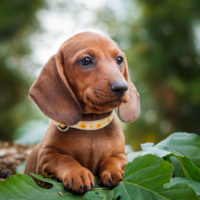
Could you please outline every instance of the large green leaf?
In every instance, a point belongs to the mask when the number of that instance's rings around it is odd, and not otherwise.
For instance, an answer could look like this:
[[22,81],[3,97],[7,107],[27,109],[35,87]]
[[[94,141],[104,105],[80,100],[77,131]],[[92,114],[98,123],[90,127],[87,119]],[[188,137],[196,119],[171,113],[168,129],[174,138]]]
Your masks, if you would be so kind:
[[168,185],[163,188],[162,190],[158,191],[160,195],[165,196],[166,199],[175,200],[199,200],[198,196],[197,195],[193,189],[193,188],[188,185],[189,184],[179,183],[181,184],[176,184],[172,186]]
[[185,178],[179,177],[175,177],[177,178],[172,178],[170,182],[171,183],[167,183],[166,186],[170,187],[180,183],[186,183],[191,186],[199,197],[200,195],[200,183],[198,182],[192,181]]
[[168,161],[172,163],[174,168],[174,172],[173,173],[174,177],[185,177],[185,175],[181,165],[178,159],[174,156],[170,156],[166,158],[166,160],[170,160]]
[[195,192],[189,185],[185,184],[179,184],[168,186],[163,187],[164,184],[169,182],[171,178],[173,169],[170,163],[154,155],[147,155],[136,158],[126,166],[125,171],[123,182],[122,182],[114,189],[115,193],[115,199],[120,198],[120,200],[179,200],[197,200],[198,198]]
[[[150,153],[157,155],[161,157],[164,157],[169,160],[173,164],[174,168],[174,172],[176,176],[179,176],[188,178],[188,179],[200,182],[200,170],[196,165],[200,165],[200,156],[198,156],[198,153],[200,153],[200,138],[196,134],[180,133],[174,133],[164,140],[156,145],[153,146],[153,143],[149,143],[143,144],[141,146],[143,151],[142,152],[143,154]],[[135,158],[134,152],[132,152],[129,156],[130,160]],[[197,163],[195,165],[193,162]]]
[[156,148],[170,152],[175,154],[176,155],[188,157],[192,162],[198,166],[200,166],[200,138],[198,135],[190,133],[178,132],[171,135],[167,138],[154,146]]
[[107,200],[107,199],[106,199],[110,191],[106,189],[100,188],[96,188],[91,191],[87,193],[83,196],[74,194],[65,190],[62,183],[56,181],[51,179],[47,179],[42,177],[39,175],[34,175],[34,177],[38,179],[49,183],[53,186],[49,189],[45,189],[40,187],[34,182],[32,178],[26,175],[20,174],[18,174],[13,176],[0,183],[0,200],[61,200],[59,199],[66,200],[90,200],[94,199],[101,200]]
[[165,159],[167,159],[173,164],[174,168],[174,175],[178,177],[186,177],[187,179],[195,181],[200,182],[200,169],[188,158],[183,156],[179,156],[172,154],[170,156]]
[[[17,175],[11,176],[11,177],[4,181],[0,183],[0,200],[23,200],[28,199],[33,200],[38,199],[47,199],[51,200],[56,199],[61,199],[61,196],[57,193],[60,192],[64,192],[63,189],[64,188],[59,187],[59,183],[55,183],[55,186],[54,186],[49,190],[41,188],[34,182],[32,178],[26,175],[19,174]],[[57,188],[59,188],[59,190],[57,192]]]
[[115,193],[115,199],[119,198],[120,196],[120,200],[166,200],[166,198],[160,195],[160,194],[139,185],[129,182],[122,182],[114,189]]
[[131,152],[128,156],[132,161],[136,156],[140,155],[139,156],[146,154],[154,154],[160,157],[164,157],[173,153],[174,155],[187,157],[193,161],[197,166],[200,166],[200,138],[197,134],[181,132],[177,132],[172,134],[168,137],[159,143],[155,145],[152,144],[154,143],[149,143],[141,144],[142,151],[138,153],[139,152]]
[[173,187],[165,188],[161,188],[160,190],[156,191],[150,190],[139,185],[128,182],[122,182],[114,189],[115,193],[115,199],[118,199],[120,196],[120,200],[199,200],[199,199],[194,191],[189,185],[185,184],[178,184],[171,186]]
[[164,184],[165,183],[169,182],[172,175],[172,171],[173,171],[172,165],[168,162],[154,155],[146,155],[144,156],[138,157],[126,166],[123,180],[129,182],[135,183],[148,188],[149,189],[153,189],[158,187]]
[[193,180],[199,182],[200,182],[200,169],[195,165],[193,163],[189,158],[180,156],[175,156],[178,160],[179,161],[182,168],[182,170],[184,173],[185,177],[189,179],[189,180]]

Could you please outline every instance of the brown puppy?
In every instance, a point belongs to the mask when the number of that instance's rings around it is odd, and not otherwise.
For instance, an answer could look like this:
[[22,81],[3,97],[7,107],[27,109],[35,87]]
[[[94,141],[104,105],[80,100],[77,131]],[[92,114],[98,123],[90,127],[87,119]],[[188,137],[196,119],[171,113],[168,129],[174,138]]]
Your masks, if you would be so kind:
[[[30,97],[48,117],[52,119],[49,124],[45,137],[34,149],[27,161],[25,173],[31,172],[40,174],[51,173],[63,182],[64,186],[76,192],[84,192],[91,189],[94,185],[94,175],[98,175],[102,184],[110,187],[114,187],[119,183],[123,176],[124,168],[126,164],[125,147],[124,136],[119,121],[115,113],[112,120],[104,128],[100,128],[96,130],[84,130],[70,127],[82,120],[93,122],[93,120],[101,120],[110,115],[113,109],[117,106],[120,119],[125,122],[129,122],[133,121],[139,116],[140,110],[139,96],[137,91],[130,79],[126,59],[124,53],[120,50],[114,41],[104,36],[89,32],[83,32],[72,37],[63,44],[56,55],[52,56],[42,70],[39,76],[33,85],[30,90]],[[70,128],[64,132],[56,126],[52,120],[59,122]]]

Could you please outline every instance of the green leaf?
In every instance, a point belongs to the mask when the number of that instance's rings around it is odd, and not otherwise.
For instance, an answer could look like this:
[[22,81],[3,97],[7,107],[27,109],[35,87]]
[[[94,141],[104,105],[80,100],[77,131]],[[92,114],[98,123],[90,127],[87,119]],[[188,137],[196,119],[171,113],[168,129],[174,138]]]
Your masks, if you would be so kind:
[[[177,176],[186,177],[191,180],[198,181],[199,183],[200,179],[200,170],[193,162],[193,161],[197,163],[199,166],[200,160],[199,156],[197,156],[200,151],[200,137],[194,134],[182,133],[175,133],[171,135],[166,139],[154,146],[153,145],[152,143],[148,143],[141,145],[142,148],[145,153],[150,152],[159,156],[169,160],[173,164],[174,168],[175,175]],[[190,157],[186,157],[186,155],[188,156]]]
[[122,182],[114,189],[115,193],[115,199],[120,198],[120,200],[161,200],[197,200],[198,198],[195,192],[189,185],[185,184],[180,184],[169,186],[171,185],[163,187],[164,184],[169,182],[171,178],[173,169],[170,163],[154,155],[144,155],[146,156],[137,157],[130,163],[126,166],[125,171],[124,178]]
[[175,154],[175,155],[188,157],[188,158],[192,160],[192,162],[198,166],[200,166],[200,138],[198,135],[190,133],[179,132],[171,135],[167,138],[154,146],[155,147],[162,150],[168,151]]
[[0,200],[54,200],[61,200],[59,199],[68,200],[89,200],[93,197],[98,200],[106,200],[107,197],[110,191],[106,189],[101,188],[97,188],[92,191],[89,192],[84,195],[83,196],[74,194],[64,189],[63,184],[54,180],[45,178],[39,175],[31,175],[38,179],[42,181],[47,182],[52,184],[52,187],[49,189],[45,189],[40,187],[35,183],[31,177],[23,174],[18,174],[13,176],[12,176],[0,183]]
[[122,182],[114,189],[115,193],[115,199],[116,199],[120,197],[120,200],[166,200],[166,198],[162,197],[160,194],[156,193],[153,191],[136,184],[128,182]]
[[170,187],[170,185],[165,185],[165,187],[160,191],[157,192],[161,193],[159,194],[166,197],[166,199],[175,200],[199,200],[198,196],[197,195],[193,189],[193,188],[189,186],[190,185],[183,183],[179,183],[181,184],[176,184]]
[[157,148],[159,147],[153,146],[153,143],[144,143],[146,144],[141,144],[141,146],[142,150],[149,153],[154,154],[160,157],[164,157],[170,154],[172,153],[169,151],[168,151],[161,149]]
[[200,170],[189,158],[185,157],[179,156],[173,154],[166,158],[166,159],[170,161],[173,164],[174,168],[174,175],[178,177],[185,177],[189,179],[189,180],[193,180],[199,182],[200,182]]
[[128,182],[122,182],[114,189],[115,193],[115,199],[119,198],[120,196],[120,200],[199,200],[199,199],[194,191],[189,185],[185,184],[177,184],[170,187],[160,188],[161,189],[156,191],[150,190],[148,189],[136,184]]
[[123,180],[129,182],[136,183],[140,185],[148,188],[151,189],[158,187],[170,181],[172,174],[173,169],[171,164],[169,162],[165,161],[158,157],[154,155],[147,155],[139,157],[138,157],[126,166]]
[[145,144],[141,144],[142,151],[132,152],[128,153],[127,157],[128,161],[129,162],[130,162],[135,159],[135,158],[139,156],[143,156],[148,154],[152,154],[156,155],[160,157],[164,157],[170,154],[171,154],[171,152],[160,149],[152,145],[155,145],[152,143],[143,143]]
[[200,169],[192,163],[192,161],[186,157],[179,156],[175,156],[178,160],[179,161],[185,176],[187,178],[191,180],[193,180],[199,182],[200,182]]
[[200,195],[200,183],[198,182],[192,181],[185,178],[179,177],[175,177],[177,178],[172,178],[170,182],[171,183],[167,183],[166,186],[173,186],[180,183],[186,183],[196,192],[199,197]]
[[84,195],[84,199],[89,200],[112,200],[114,195],[114,192],[107,189],[106,191],[106,189],[98,188],[99,189],[95,188],[97,189],[93,189],[93,191],[90,191],[88,192]]
[[[45,199],[45,198],[50,200],[57,199],[61,199],[61,196],[57,193],[60,191],[56,191],[54,186],[49,190],[44,189],[39,187],[33,180],[31,177],[30,177],[26,175],[18,174],[13,176],[0,183],[0,200],[23,200],[28,199],[32,200],[41,199]],[[60,192],[63,192],[63,188],[61,188]]]
[[[200,166],[200,137],[197,135],[192,133],[178,132],[172,134],[168,137],[159,143],[155,145],[152,144],[154,143],[149,143],[141,144],[141,147],[143,151],[141,153],[145,154],[148,153],[154,154],[160,157],[164,157],[168,155],[173,154],[179,156],[183,156],[187,157],[193,161],[197,166]],[[131,154],[137,153],[136,154],[139,152],[133,152]],[[131,156],[134,158],[134,155]]]
[[170,156],[165,159],[169,160],[169,162],[171,162],[173,166],[174,170],[174,176],[179,177],[185,177],[185,175],[181,165],[178,159],[174,156]]

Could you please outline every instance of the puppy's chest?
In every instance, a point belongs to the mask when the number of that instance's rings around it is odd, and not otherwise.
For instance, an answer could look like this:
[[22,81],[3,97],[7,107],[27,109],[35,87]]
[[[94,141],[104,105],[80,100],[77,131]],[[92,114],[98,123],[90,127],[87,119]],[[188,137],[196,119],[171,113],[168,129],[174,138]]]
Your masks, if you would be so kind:
[[71,155],[72,156],[77,160],[78,160],[81,165],[89,169],[95,174],[98,169],[98,167],[101,161],[102,161],[106,158],[109,157],[117,152],[119,146],[123,145],[123,139],[121,134],[116,132],[108,132],[94,131],[90,131],[92,132],[88,132],[84,133],[84,132],[73,133],[73,139],[67,142],[66,147],[66,153]]

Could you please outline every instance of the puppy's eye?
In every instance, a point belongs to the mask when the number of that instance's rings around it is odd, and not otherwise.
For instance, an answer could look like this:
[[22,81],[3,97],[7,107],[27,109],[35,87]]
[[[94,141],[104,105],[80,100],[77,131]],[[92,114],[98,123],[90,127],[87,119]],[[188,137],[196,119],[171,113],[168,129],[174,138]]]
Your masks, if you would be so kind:
[[90,67],[88,66],[93,65],[93,61],[91,57],[85,57],[81,59],[79,63],[81,63],[79,64],[86,67]]
[[117,56],[116,59],[117,64],[120,65],[123,63],[123,57],[121,56]]

